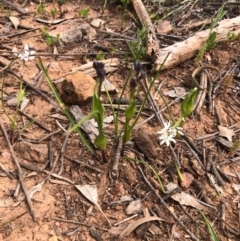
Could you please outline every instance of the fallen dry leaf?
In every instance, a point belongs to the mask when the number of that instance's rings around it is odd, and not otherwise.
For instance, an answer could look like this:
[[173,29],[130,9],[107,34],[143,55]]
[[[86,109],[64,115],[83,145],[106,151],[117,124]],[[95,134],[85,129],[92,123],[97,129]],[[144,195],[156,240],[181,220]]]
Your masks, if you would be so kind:
[[185,172],[183,172],[182,175],[182,179],[181,186],[185,188],[188,188],[191,184],[194,179],[193,175],[189,173]]
[[208,213],[211,211],[212,211],[209,207],[205,206],[204,205],[199,203],[198,200],[189,194],[185,192],[179,192],[179,193],[172,195],[171,198],[176,201],[180,203],[181,205],[185,205],[193,207],[204,211]]
[[124,230],[120,235],[118,239],[120,241],[126,236],[128,235],[139,226],[144,223],[152,221],[164,221],[164,220],[158,217],[144,217],[146,218],[142,218],[134,222],[129,224],[127,228],[125,229]]
[[168,96],[173,98],[175,97],[180,98],[184,98],[185,94],[186,94],[186,90],[184,88],[180,87],[174,87],[174,89],[172,90],[166,91],[162,93],[166,96]]
[[17,30],[18,26],[19,26],[20,22],[18,18],[13,16],[10,16],[9,18],[13,24],[16,30]]
[[218,125],[219,133],[219,135],[225,137],[231,142],[232,142],[232,138],[235,134],[233,130],[228,128],[229,127],[225,127],[221,125]]
[[96,206],[106,219],[110,225],[111,227],[111,223],[110,222],[102,210],[98,203],[98,196],[97,189],[96,185],[75,185],[75,186],[82,194],[86,198]]
[[50,237],[48,241],[58,241],[58,240],[57,236],[52,236],[51,239]]

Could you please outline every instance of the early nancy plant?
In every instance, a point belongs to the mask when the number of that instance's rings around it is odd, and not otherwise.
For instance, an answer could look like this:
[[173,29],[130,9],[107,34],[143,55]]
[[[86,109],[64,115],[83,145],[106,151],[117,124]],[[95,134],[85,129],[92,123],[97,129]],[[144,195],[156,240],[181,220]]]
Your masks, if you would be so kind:
[[[23,128],[19,129],[17,122],[20,106],[25,96],[25,89],[23,86],[22,78],[20,81],[19,90],[17,94],[16,108],[14,113],[12,117],[7,111],[4,104],[3,99],[3,91],[1,91],[1,99],[3,111],[9,120],[11,124],[10,133],[10,140],[12,144],[13,144],[16,138],[19,134],[29,126],[32,122],[27,123]],[[22,60],[22,73],[23,73],[25,65],[25,61],[26,62],[35,58],[35,51],[31,50],[29,50],[29,46],[25,44],[24,49],[21,53],[17,53],[17,49],[14,50],[14,55],[18,58]],[[4,73],[4,75],[2,83],[2,90],[4,90],[5,85],[5,81],[8,71],[10,68],[17,60],[15,59],[9,64]]]

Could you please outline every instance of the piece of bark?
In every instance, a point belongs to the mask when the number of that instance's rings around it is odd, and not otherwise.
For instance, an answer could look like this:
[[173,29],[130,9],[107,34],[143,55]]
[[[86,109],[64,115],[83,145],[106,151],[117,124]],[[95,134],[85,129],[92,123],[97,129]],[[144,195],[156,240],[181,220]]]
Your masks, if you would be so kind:
[[142,26],[146,25],[147,31],[147,39],[146,54],[152,56],[159,52],[159,41],[157,38],[154,25],[153,25],[149,16],[141,0],[133,0],[131,1],[137,14]]
[[[160,67],[164,61],[168,54],[169,55],[164,64],[163,69],[167,69],[176,66],[176,65],[185,61],[193,57],[204,43],[205,43],[209,36],[209,30],[202,31],[197,33],[193,36],[185,40],[186,41],[179,42],[173,45],[161,49],[157,55],[157,58],[155,62],[153,67],[153,71],[157,71]],[[221,41],[226,40],[228,31],[229,32],[236,35],[240,34],[240,16],[232,19],[226,19],[219,22],[218,26],[212,30],[217,33],[216,42],[220,42]]]

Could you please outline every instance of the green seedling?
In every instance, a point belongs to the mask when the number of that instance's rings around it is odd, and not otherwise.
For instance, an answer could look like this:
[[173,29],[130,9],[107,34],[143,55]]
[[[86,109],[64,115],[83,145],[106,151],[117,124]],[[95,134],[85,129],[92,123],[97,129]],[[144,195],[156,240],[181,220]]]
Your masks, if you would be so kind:
[[213,228],[212,227],[212,226],[209,221],[206,217],[204,213],[200,210],[199,211],[203,218],[206,225],[212,241],[219,241],[219,240]]
[[87,9],[83,9],[78,12],[80,17],[85,18],[87,18],[89,13],[89,8],[85,8]]
[[216,18],[212,18],[211,20],[210,29],[209,35],[207,41],[201,46],[195,59],[195,63],[199,63],[203,58],[206,51],[208,51],[216,46],[216,41],[217,33],[214,31],[213,30],[218,23],[222,18],[226,15],[227,11],[224,11],[224,5],[222,5],[222,6],[219,10],[217,14]]
[[99,60],[104,60],[104,55],[102,51],[99,51],[96,56],[96,59]]
[[51,12],[50,12],[53,18],[55,19],[57,14],[58,14],[58,10],[55,8],[51,9]]
[[40,3],[37,7],[37,13],[40,14],[44,14],[45,12],[45,7],[42,1],[40,1]]
[[132,55],[134,59],[134,61],[136,61],[140,59],[144,59],[146,55],[146,48],[143,46],[147,46],[146,45],[147,29],[145,24],[140,31],[139,29],[137,32],[137,41],[127,41],[128,46]]
[[128,4],[130,4],[130,0],[121,0],[122,4],[123,2],[124,8],[122,18],[122,25],[121,23],[122,27],[123,28],[125,20],[126,9]]
[[61,35],[57,34],[57,37],[52,36],[48,33],[46,28],[42,28],[44,29],[40,29],[40,30],[45,41],[48,46],[52,46],[57,44],[59,39],[59,36]]
[[[7,117],[9,120],[11,124],[10,133],[10,139],[12,145],[21,133],[29,127],[34,121],[31,121],[29,122],[21,128],[18,127],[17,121],[21,103],[22,103],[22,101],[25,96],[25,88],[23,88],[23,84],[21,79],[20,81],[19,91],[17,94],[17,99],[16,108],[13,117],[10,116],[5,107],[3,100],[3,91],[1,91],[1,96],[2,108],[4,113]],[[15,60],[11,62],[7,68],[4,74],[4,76],[2,84],[2,90],[4,89],[5,81],[5,79],[7,75],[7,71],[15,61]]]

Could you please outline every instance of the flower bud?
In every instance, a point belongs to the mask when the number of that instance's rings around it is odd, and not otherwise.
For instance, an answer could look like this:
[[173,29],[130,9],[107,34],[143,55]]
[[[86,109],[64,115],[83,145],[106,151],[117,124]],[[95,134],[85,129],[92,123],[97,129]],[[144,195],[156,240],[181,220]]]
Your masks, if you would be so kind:
[[97,75],[99,79],[104,80],[105,78],[106,73],[104,68],[100,68],[96,70]]
[[130,89],[132,90],[136,88],[137,84],[137,82],[136,78],[131,78],[130,81]]
[[136,72],[140,72],[142,69],[142,64],[137,60],[138,61],[134,62],[134,69]]
[[99,65],[99,62],[95,61],[93,63],[93,67],[95,70],[98,69]]

